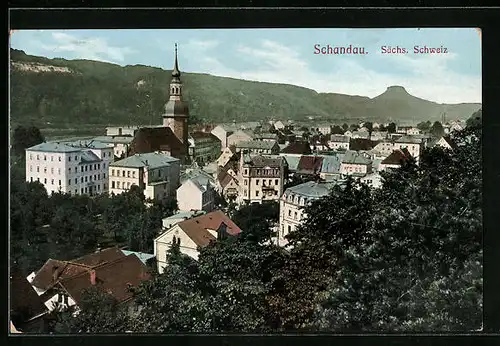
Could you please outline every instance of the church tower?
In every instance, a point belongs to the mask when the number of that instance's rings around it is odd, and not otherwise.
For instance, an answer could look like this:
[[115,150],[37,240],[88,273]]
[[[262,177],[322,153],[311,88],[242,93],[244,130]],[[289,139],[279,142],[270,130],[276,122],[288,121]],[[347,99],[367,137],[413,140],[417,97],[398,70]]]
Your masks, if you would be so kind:
[[188,122],[189,112],[187,104],[184,103],[182,99],[182,83],[180,79],[181,74],[178,67],[177,48],[177,44],[175,44],[175,58],[174,67],[172,71],[172,78],[169,91],[169,101],[164,105],[163,122],[164,127],[170,127],[175,135],[186,147],[186,152],[187,154],[188,140]]

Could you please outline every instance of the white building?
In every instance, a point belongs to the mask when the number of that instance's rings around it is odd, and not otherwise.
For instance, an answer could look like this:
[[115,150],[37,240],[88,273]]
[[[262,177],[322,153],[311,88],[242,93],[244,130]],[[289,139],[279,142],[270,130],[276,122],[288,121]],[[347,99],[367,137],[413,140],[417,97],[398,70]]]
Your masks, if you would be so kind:
[[340,168],[340,173],[344,175],[365,175],[372,172],[372,161],[367,154],[353,151],[349,151],[343,156]]
[[174,225],[154,240],[154,255],[155,253],[159,274],[163,273],[164,269],[168,264],[167,261],[168,251],[171,247],[174,241],[179,242],[181,252],[197,260],[199,255],[198,248],[207,246],[211,242],[221,237],[230,236],[234,236],[240,233],[241,229],[221,211],[216,211],[199,216],[182,221]]
[[134,138],[133,136],[99,136],[94,138],[95,141],[112,144],[114,147],[114,155],[118,158],[126,157],[128,153],[130,145]]
[[221,154],[217,160],[217,165],[223,168],[236,153],[236,147],[234,146],[229,146],[224,149],[223,150]]
[[303,208],[312,202],[328,195],[333,187],[339,183],[337,182],[320,182],[311,181],[288,188],[284,193],[280,200],[279,232],[278,241],[278,245],[284,245],[287,243],[285,236],[294,231],[306,218],[306,214]]
[[180,180],[180,160],[158,152],[137,154],[115,162],[109,167],[110,187],[110,193],[118,194],[129,190],[132,185],[136,185],[143,189],[146,199],[162,200],[164,198],[175,196]]
[[415,158],[415,159],[418,164],[420,155],[423,145],[423,140],[421,139],[410,136],[402,136],[402,137],[394,141],[394,150],[399,149],[404,149],[406,148],[412,157]]
[[384,140],[380,142],[370,151],[376,156],[374,157],[384,158],[391,154],[393,152],[394,148],[394,144],[392,141],[388,140]]
[[337,135],[335,134],[330,136],[330,140],[327,143],[330,148],[334,150],[349,150],[350,140],[349,136],[341,135]]
[[183,211],[202,210],[206,212],[212,212],[215,208],[216,183],[214,178],[202,170],[197,169],[183,175],[180,180],[181,184],[177,191],[177,196],[178,210]]
[[239,164],[238,175],[238,183],[240,190],[238,193],[238,203],[261,203],[264,201],[278,201],[283,192],[285,179],[287,161],[281,156],[273,156],[251,155],[247,153],[242,153]]
[[239,143],[244,142],[252,141],[254,136],[254,135],[251,131],[247,130],[238,130],[227,137],[227,145],[230,146],[234,145],[234,146],[238,147]]
[[73,195],[82,194],[87,194],[94,195],[108,191],[109,186],[108,167],[114,161],[113,149],[112,145],[94,141],[82,142],[46,142],[26,149],[26,180],[29,182],[38,181],[43,184],[49,194],[54,192],[69,193]]
[[360,178],[359,180],[364,183],[373,188],[380,188],[382,185],[383,180],[379,172],[372,172]]

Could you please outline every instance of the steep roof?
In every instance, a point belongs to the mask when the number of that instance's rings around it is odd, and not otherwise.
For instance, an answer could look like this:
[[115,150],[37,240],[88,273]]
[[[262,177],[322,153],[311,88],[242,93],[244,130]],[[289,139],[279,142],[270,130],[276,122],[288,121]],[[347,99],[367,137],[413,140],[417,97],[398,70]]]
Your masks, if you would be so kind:
[[206,246],[212,241],[216,239],[208,230],[218,230],[223,225],[225,225],[226,232],[230,235],[236,235],[241,233],[241,229],[227,216],[223,212],[218,210],[210,213],[186,220],[177,224],[193,241],[198,246]]
[[[46,290],[56,284],[58,280],[63,280],[79,274],[88,270],[88,267],[93,267],[103,263],[109,262],[125,256],[120,249],[113,247],[75,259],[71,261],[64,261],[49,259],[39,270],[32,281],[32,285],[38,288]],[[54,275],[55,274],[56,279],[54,282]]]
[[318,199],[329,194],[332,187],[338,185],[342,183],[342,181],[322,181],[318,182],[314,181],[308,181],[308,182],[288,188],[284,194],[285,197],[291,194],[307,197],[313,199]]
[[12,270],[10,278],[10,310],[15,313],[20,315],[22,322],[24,322],[48,312],[48,310],[39,295],[35,291],[28,281],[19,270]]
[[275,141],[261,141],[253,140],[251,141],[242,141],[236,144],[237,149],[238,148],[242,148],[257,149],[270,150],[274,148],[277,144],[277,142]]
[[82,149],[76,148],[64,143],[56,142],[44,142],[26,149],[28,151],[50,152],[57,153],[63,153],[78,152]]
[[96,162],[101,161],[101,159],[94,153],[90,150],[83,150],[81,153],[81,162],[85,163]]
[[318,156],[314,155],[316,156],[303,156],[301,157],[297,167],[297,173],[319,173],[321,170],[323,163],[323,158],[322,156]]
[[350,141],[350,140],[349,136],[334,134],[333,133],[330,137],[330,141],[333,142],[345,143],[349,143]]
[[342,159],[342,163],[348,164],[352,164],[369,165],[372,163],[372,160],[366,157],[360,153],[356,151],[347,151]]
[[411,156],[407,149],[406,148],[402,149],[397,149],[395,150],[380,163],[385,165],[389,164],[394,165],[399,165],[403,162],[409,159]]
[[301,154],[306,155],[311,154],[311,150],[310,146],[307,142],[303,141],[295,141],[297,142],[290,143],[288,146],[281,150],[281,153],[290,154]]
[[167,166],[172,163],[179,162],[179,159],[170,156],[162,153],[154,152],[149,153],[137,154],[130,156],[118,161],[111,163],[110,166],[115,167],[138,168],[147,166],[151,169]]
[[323,156],[322,166],[321,169],[321,173],[339,173],[341,164],[344,154],[338,154],[336,155],[329,155]]
[[[113,295],[119,303],[127,301],[133,297],[133,293],[129,291],[129,286],[135,286],[139,285],[141,281],[149,279],[148,269],[140,259],[134,254],[126,256],[124,255],[120,258],[116,259],[115,261],[106,263],[93,268],[96,276],[96,284],[105,291]],[[60,286],[64,288],[75,301],[78,304],[81,299],[84,289],[91,287],[90,275],[89,270],[59,282]]]
[[412,137],[414,136],[404,135],[396,140],[395,142],[398,143],[406,143],[417,144],[421,144],[422,142],[422,140],[418,138]]
[[298,167],[301,157],[295,156],[282,155],[285,159],[287,163],[289,171],[296,171]]
[[186,149],[184,145],[175,135],[169,127],[151,127],[147,128],[142,128],[138,129],[133,140],[130,144],[129,151],[131,155],[139,153],[148,153],[161,150],[168,150],[177,152],[181,154],[185,154]]
[[280,167],[286,165],[286,162],[283,157],[275,155],[274,156],[268,155],[249,155],[250,161],[253,166],[262,167]]

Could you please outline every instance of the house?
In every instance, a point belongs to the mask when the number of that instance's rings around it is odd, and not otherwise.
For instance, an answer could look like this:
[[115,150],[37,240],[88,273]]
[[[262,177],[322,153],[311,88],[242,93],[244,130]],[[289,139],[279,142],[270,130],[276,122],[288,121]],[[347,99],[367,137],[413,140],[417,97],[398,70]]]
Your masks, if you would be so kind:
[[238,174],[238,183],[240,190],[238,193],[238,203],[261,203],[265,201],[278,201],[283,191],[287,168],[287,164],[284,158],[280,156],[260,155],[251,155],[246,152],[242,152],[239,165]]
[[310,181],[305,183],[288,188],[286,190],[280,200],[279,231],[277,244],[282,246],[287,244],[287,240],[285,238],[289,233],[294,231],[306,218],[306,214],[303,209],[312,202],[328,195],[333,187],[341,182]]
[[402,136],[402,137],[394,141],[394,149],[402,149],[406,148],[410,154],[415,159],[417,163],[419,162],[419,158],[423,145],[423,140],[421,139],[416,138],[412,136]]
[[407,161],[411,159],[411,155],[407,149],[403,148],[404,149],[394,149],[394,151],[380,163],[379,167],[379,171],[383,171],[389,169],[394,169],[399,168],[402,164],[402,163]]
[[175,214],[166,218],[162,218],[162,227],[164,230],[169,229],[180,222],[194,217],[206,214],[207,213],[201,210],[192,210],[190,211],[186,211],[178,212]]
[[179,188],[177,188],[177,198],[178,208],[180,211],[201,210],[208,212],[215,210],[215,182],[214,178],[205,172],[198,169],[184,174],[180,179],[181,184]]
[[374,172],[367,174],[364,176],[359,178],[360,181],[366,184],[370,187],[375,188],[380,188],[382,185],[382,178],[379,172]]
[[236,153],[236,148],[233,144],[233,146],[229,146],[225,148],[224,149],[217,160],[217,162],[218,166],[222,167],[226,165],[229,161]]
[[387,138],[388,132],[386,131],[374,131],[371,133],[370,140],[373,141],[379,141],[384,140]]
[[277,121],[276,123],[275,121],[273,125],[276,130],[281,130],[285,128],[285,123],[284,123],[281,121]]
[[337,135],[335,134],[330,136],[330,138],[327,143],[330,148],[334,150],[349,150],[350,141],[350,137],[345,135]]
[[353,136],[353,132],[352,132],[348,130],[344,132],[344,136],[346,136],[350,138],[354,137]]
[[151,254],[140,252],[125,250],[121,250],[125,256],[134,255],[139,258],[139,259],[144,265],[151,266],[153,263],[155,258],[154,254]]
[[[353,131],[351,136],[349,137],[354,138],[369,139],[370,137],[370,135],[368,131]],[[344,135],[346,135],[345,133]]]
[[304,141],[296,141],[294,142],[289,144],[284,148],[280,151],[280,156],[295,156],[299,157],[303,155],[310,155],[312,152],[309,143],[308,143]]
[[130,288],[139,285],[141,281],[150,279],[147,267],[135,254],[126,255],[117,247],[107,249],[69,261],[65,261],[50,259],[35,273],[30,274],[27,279],[44,302],[45,306],[51,311],[59,307],[64,308],[76,306],[80,303],[84,290],[96,285],[113,296],[119,304],[129,302],[134,298]]
[[126,156],[129,151],[130,143],[133,141],[134,137],[133,135],[114,135],[112,136],[108,135],[106,136],[102,136],[94,137],[93,140],[97,142],[107,143],[113,145],[114,149],[114,156],[118,158],[122,158],[126,157]]
[[311,132],[312,131],[325,135],[330,135],[331,133],[331,125],[327,124],[319,124],[311,128]]
[[133,137],[137,131],[141,126],[113,126],[111,127],[106,127],[106,136],[112,137],[117,136],[129,136]]
[[409,135],[414,136],[412,135],[417,135],[421,134],[421,132],[418,128],[414,127],[410,127],[412,128],[407,129],[406,134]]
[[272,141],[259,141],[251,140],[249,141],[242,141],[236,144],[236,151],[239,152],[245,150],[252,154],[259,154],[278,155],[280,151],[279,145],[276,141],[270,142]]
[[221,141],[221,147],[225,149],[228,145],[228,137],[237,131],[237,127],[235,125],[229,124],[222,124],[217,126],[210,132],[214,135]]
[[248,130],[237,130],[237,131],[230,135],[227,140],[227,145],[229,146],[234,145],[237,147],[240,142],[244,142],[253,141],[254,137],[254,133]]
[[340,173],[344,175],[364,175],[372,172],[372,161],[367,154],[354,151],[349,151],[343,156],[340,168]]
[[229,174],[227,170],[221,170],[217,177],[218,189],[219,193],[223,196],[226,201],[232,199],[236,200],[238,195],[239,185],[238,180],[234,175]]
[[160,200],[174,196],[180,184],[180,160],[159,152],[151,152],[153,153],[137,154],[112,163],[109,168],[110,184],[110,193],[119,194],[129,190],[131,186],[135,185],[140,187],[143,191],[146,199]]
[[241,233],[241,229],[221,211],[216,211],[185,220],[178,223],[163,233],[154,240],[154,250],[159,274],[163,273],[165,267],[168,265],[167,258],[168,251],[171,247],[174,241],[179,241],[181,252],[197,260],[199,255],[198,248],[207,246],[211,242],[226,236],[236,236]]
[[19,270],[15,269],[11,271],[10,280],[10,313],[11,323],[18,332],[41,332],[45,330],[46,324],[46,318],[49,310],[45,305],[43,300],[36,292],[24,275],[23,276]]
[[328,181],[340,179],[341,175],[340,172],[341,163],[345,154],[338,153],[334,155],[324,155],[322,160],[322,164],[319,176],[320,178]]
[[293,142],[296,140],[296,136],[294,132],[288,128],[284,128],[277,131],[277,134],[279,138],[278,143],[281,144],[288,144]]
[[313,155],[305,155],[300,158],[295,174],[305,176],[319,176],[322,168],[323,162],[323,156]]
[[409,133],[407,132],[413,128],[412,126],[404,125],[398,125],[396,129],[396,133],[400,134],[404,134],[405,135]]
[[182,163],[186,163],[188,160],[188,143],[184,144],[174,133],[170,127],[151,127],[147,128],[142,128],[137,131],[134,138],[130,144],[127,156],[132,156],[138,154],[144,154],[154,152],[159,152],[172,157],[179,159]]
[[453,150],[457,148],[457,146],[455,142],[450,138],[452,137],[445,135],[447,136],[443,136],[438,139],[434,141],[429,143],[430,148],[431,147],[438,146],[449,150]]
[[30,182],[37,181],[43,184],[48,194],[59,192],[75,195],[93,195],[108,192],[109,186],[108,167],[114,160],[113,145],[105,143],[89,140],[91,141],[61,142],[46,142],[27,148],[25,157],[26,163],[26,181]]
[[349,147],[351,151],[369,151],[373,149],[378,143],[378,142],[371,141],[370,139],[356,138],[351,138],[350,141]]
[[302,156],[303,155],[290,154],[286,154],[280,153],[280,156],[284,157],[287,164],[287,171],[289,176],[294,174],[297,171],[298,165]]
[[375,145],[371,151],[376,157],[380,157],[384,158],[391,154],[393,152],[394,148],[394,144],[392,141],[388,140],[383,140]]
[[221,150],[221,141],[216,136],[211,133],[201,132],[193,132],[188,136],[189,146],[189,151],[190,161],[195,162],[202,165],[211,162],[219,157]]
[[263,141],[277,142],[279,140],[279,136],[275,133],[263,132],[261,133],[256,133],[254,136],[254,140]]

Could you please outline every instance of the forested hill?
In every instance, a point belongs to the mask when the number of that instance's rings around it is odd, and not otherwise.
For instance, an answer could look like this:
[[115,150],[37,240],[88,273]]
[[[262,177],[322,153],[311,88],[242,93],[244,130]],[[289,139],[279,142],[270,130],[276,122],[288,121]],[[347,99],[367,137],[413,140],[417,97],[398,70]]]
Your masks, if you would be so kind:
[[[11,122],[15,125],[33,125],[43,128],[73,128],[82,125],[98,128],[111,124],[157,124],[161,122],[161,110],[168,96],[168,87],[170,80],[170,71],[142,65],[125,66],[86,60],[51,59],[27,55],[23,51],[11,49]],[[184,93],[192,115],[205,122],[216,122],[282,119],[304,120],[311,115],[318,121],[328,120],[334,122],[366,120],[377,121],[391,120],[401,123],[440,120],[444,111],[447,119],[466,119],[480,108],[480,104],[443,105],[417,98],[407,93],[403,87],[388,87],[387,91],[375,98],[316,92],[306,88],[290,85],[255,82],[195,73],[183,73]]]

